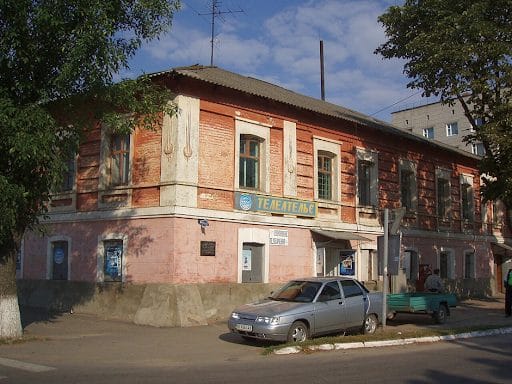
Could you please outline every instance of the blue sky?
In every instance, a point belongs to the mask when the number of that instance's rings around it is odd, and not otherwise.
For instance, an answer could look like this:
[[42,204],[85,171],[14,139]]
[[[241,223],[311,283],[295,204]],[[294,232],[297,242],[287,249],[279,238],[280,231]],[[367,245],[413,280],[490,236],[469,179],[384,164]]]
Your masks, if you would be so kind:
[[[214,65],[230,71],[264,80],[312,97],[321,98],[319,41],[324,41],[325,96],[327,101],[388,121],[392,111],[425,103],[418,91],[406,88],[407,78],[402,74],[403,62],[396,60],[384,60],[372,52],[385,40],[383,29],[376,19],[390,6],[403,4],[401,0],[217,0],[217,10],[224,13],[215,19]],[[209,65],[211,58],[211,0],[182,0],[182,10],[175,14],[171,30],[159,39],[144,45],[130,63],[130,69],[120,74],[122,78],[165,70],[173,67],[197,64]]]

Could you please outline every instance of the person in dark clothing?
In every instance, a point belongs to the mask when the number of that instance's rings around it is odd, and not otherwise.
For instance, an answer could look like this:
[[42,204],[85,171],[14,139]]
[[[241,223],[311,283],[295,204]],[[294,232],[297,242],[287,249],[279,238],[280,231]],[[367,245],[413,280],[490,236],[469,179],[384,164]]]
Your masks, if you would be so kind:
[[512,312],[512,269],[509,269],[506,278],[504,282],[505,292],[505,313],[506,317],[510,317]]

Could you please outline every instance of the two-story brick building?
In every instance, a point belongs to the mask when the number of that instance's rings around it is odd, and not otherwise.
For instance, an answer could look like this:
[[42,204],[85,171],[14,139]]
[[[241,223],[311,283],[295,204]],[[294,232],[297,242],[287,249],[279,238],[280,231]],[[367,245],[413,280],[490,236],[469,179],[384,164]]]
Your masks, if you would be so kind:
[[480,180],[476,156],[398,129],[386,123],[330,103],[307,97],[268,83],[213,67],[194,66],[155,73],[151,78],[168,86],[176,94],[177,116],[164,116],[154,130],[136,130],[130,135],[114,135],[100,123],[81,146],[67,179],[67,189],[54,197],[50,209],[48,234],[42,237],[30,232],[25,237],[19,265],[19,281],[65,280],[103,286],[140,286],[145,285],[200,286],[204,288],[196,299],[204,305],[214,286],[229,285],[229,292],[281,283],[294,277],[347,274],[373,285],[379,284],[377,237],[383,234],[382,209],[406,208],[401,228],[400,273],[393,280],[393,290],[420,288],[425,269],[439,267],[450,289],[464,295],[489,295],[497,291],[502,265],[507,259],[509,233],[503,215],[491,218],[482,208],[479,197]]

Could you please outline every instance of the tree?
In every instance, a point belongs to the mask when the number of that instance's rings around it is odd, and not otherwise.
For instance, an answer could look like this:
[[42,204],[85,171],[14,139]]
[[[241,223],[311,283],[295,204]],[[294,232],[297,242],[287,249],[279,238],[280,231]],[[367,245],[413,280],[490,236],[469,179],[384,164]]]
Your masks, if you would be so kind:
[[480,164],[480,170],[484,176],[483,196],[485,200],[501,199],[508,207],[512,206],[512,106],[511,102],[512,88],[512,0],[406,0],[403,6],[391,6],[378,20],[383,24],[388,40],[374,51],[387,59],[396,58],[405,59],[404,72],[411,80],[407,86],[411,88],[422,89],[424,96],[437,95],[443,103],[460,102],[475,132],[465,139],[470,142],[483,142],[486,152]]
[[76,153],[81,138],[94,121],[107,121],[114,129],[128,130],[139,124],[152,127],[161,111],[171,112],[167,104],[170,93],[155,85],[146,77],[115,83],[112,76],[128,66],[128,62],[143,42],[154,39],[170,28],[173,15],[181,6],[178,0],[3,0],[0,6],[0,175],[0,338],[18,338],[22,334],[15,275],[17,255],[24,232],[38,227],[40,217],[44,216],[51,194],[61,182],[67,160]]

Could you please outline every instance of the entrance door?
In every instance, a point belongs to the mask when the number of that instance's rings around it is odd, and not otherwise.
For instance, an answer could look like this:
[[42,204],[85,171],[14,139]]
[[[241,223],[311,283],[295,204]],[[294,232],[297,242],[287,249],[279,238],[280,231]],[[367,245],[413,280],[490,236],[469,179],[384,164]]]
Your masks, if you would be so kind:
[[243,243],[242,266],[242,283],[259,283],[263,282],[263,244]]
[[58,241],[52,243],[52,280],[68,280],[68,243],[65,241]]

